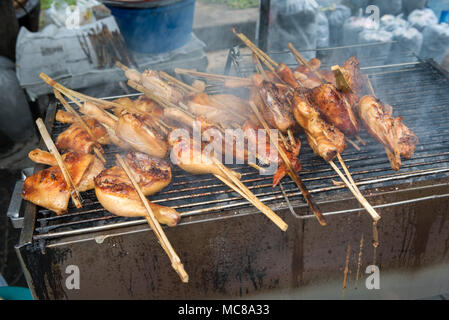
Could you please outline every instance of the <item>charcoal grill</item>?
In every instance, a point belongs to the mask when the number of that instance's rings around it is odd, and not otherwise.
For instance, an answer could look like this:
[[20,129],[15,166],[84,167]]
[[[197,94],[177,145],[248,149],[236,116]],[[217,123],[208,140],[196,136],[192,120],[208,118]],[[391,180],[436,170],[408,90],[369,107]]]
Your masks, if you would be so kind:
[[[384,298],[419,298],[449,292],[449,278],[443,270],[448,270],[449,232],[449,138],[449,79],[447,73],[431,61],[423,61],[408,53],[403,53],[404,63],[386,64],[388,57],[364,58],[361,62],[363,72],[369,75],[378,97],[393,106],[395,111],[421,140],[412,159],[404,161],[400,171],[395,172],[391,169],[383,147],[364,131],[359,135],[368,143],[360,152],[348,146],[343,157],[361,191],[382,217],[378,226],[380,246],[376,249],[371,245],[373,226],[369,216],[346,188],[332,182],[340,180],[330,166],[314,155],[304,138],[300,156],[303,167],[300,176],[326,216],[329,226],[321,227],[314,217],[293,181],[287,177],[275,188],[271,188],[271,176],[261,176],[251,167],[239,165],[229,166],[242,174],[242,181],[265,203],[281,216],[290,226],[284,234],[262,214],[212,176],[193,176],[173,167],[173,184],[150,198],[156,203],[173,207],[183,214],[180,224],[174,228],[164,228],[190,276],[189,284],[182,284],[143,218],[127,218],[117,217],[105,211],[97,201],[93,191],[82,193],[83,207],[78,210],[70,204],[68,214],[60,216],[25,202],[20,213],[24,218],[20,242],[15,248],[34,297],[40,299],[117,298],[182,299],[256,297],[285,298],[340,298],[347,247],[352,247],[349,263],[350,275],[345,297]],[[369,50],[386,44],[375,44],[324,49],[317,51],[325,66],[343,62],[355,50]],[[252,71],[249,53],[233,48],[230,52],[226,72],[245,76]],[[364,290],[365,267],[372,264],[379,266],[382,279],[380,290]],[[57,102],[50,102],[45,121],[54,138],[67,126],[54,122],[55,111],[61,107]],[[80,269],[80,289],[70,289],[66,287],[67,267],[75,264]],[[354,290],[361,234],[364,238],[358,290]],[[113,164],[114,147],[105,147],[108,165]],[[286,62],[287,52],[270,53],[275,60]],[[208,86],[213,92],[218,87]]]

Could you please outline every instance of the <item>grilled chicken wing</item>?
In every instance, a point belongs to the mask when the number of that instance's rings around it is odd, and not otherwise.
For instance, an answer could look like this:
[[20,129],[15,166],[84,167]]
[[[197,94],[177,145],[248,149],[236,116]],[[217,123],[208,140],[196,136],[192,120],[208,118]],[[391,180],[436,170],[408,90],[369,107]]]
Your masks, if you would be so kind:
[[265,119],[270,126],[279,130],[282,132],[286,132],[290,128],[294,127],[295,122],[291,113],[291,109],[286,97],[287,92],[282,92],[279,87],[275,86],[272,82],[264,81],[261,75],[257,74],[258,75],[253,75],[252,79],[254,84],[257,89],[257,92],[253,90],[251,99],[258,105]]
[[151,195],[168,186],[172,178],[170,165],[164,160],[139,152],[128,152],[125,158],[125,161],[135,176],[137,181],[142,188],[142,192],[146,195]]
[[[186,171],[193,174],[212,174],[226,177],[217,166],[214,162],[211,157],[214,156],[205,152],[202,146],[195,147],[192,139],[187,139],[173,135],[169,135],[169,142],[172,147],[170,156],[173,163],[177,164],[181,168]],[[241,175],[237,172],[230,170],[234,176],[240,179]]]
[[[111,143],[110,138],[106,129],[100,122],[95,119],[85,116],[84,115],[83,119],[86,124],[91,130],[96,142],[103,144],[107,144]],[[79,120],[75,116],[68,112],[62,110],[58,110],[56,114],[56,120],[63,123],[75,123]]]
[[372,96],[363,96],[359,102],[359,116],[368,132],[386,147],[387,152],[391,165],[394,170],[399,170],[401,163],[401,157],[408,159],[413,155],[418,139],[414,133],[407,127],[403,123],[401,117],[392,118],[392,107],[388,105],[383,105],[381,101]]
[[321,156],[326,161],[332,160],[337,154],[342,152],[345,147],[344,134],[338,129],[324,121],[320,116],[319,112],[309,104],[305,97],[297,93],[295,93],[293,97],[293,113],[297,122],[305,130],[309,144],[317,155]]
[[[148,214],[142,202],[128,177],[123,169],[115,166],[100,173],[95,179],[95,192],[98,200],[106,210],[116,215],[128,217],[146,216]],[[171,226],[175,226],[180,221],[180,214],[172,208],[159,205],[149,202],[152,210],[157,220],[161,223]],[[152,188],[151,192],[157,191]]]
[[121,116],[116,120],[106,114],[106,112],[94,104],[87,102],[79,109],[82,113],[90,116],[105,124],[106,128],[110,129],[108,132],[113,143],[124,149],[132,149],[152,155],[161,158],[165,157],[168,147],[164,137],[160,132],[152,116],[148,114],[144,116],[136,114],[121,112]]
[[68,203],[70,199],[70,192],[66,184],[61,171],[58,167],[51,167],[40,171],[27,178],[24,183],[22,191],[22,198],[42,207],[46,208],[55,212],[59,215],[64,213],[67,211]]
[[[47,152],[35,148],[29,155],[32,160],[41,163],[52,165],[52,167],[39,171],[26,179],[22,191],[22,197],[26,200],[55,212],[59,215],[67,211],[67,208],[70,197],[70,192],[68,187],[65,182],[64,177],[53,156]],[[73,152],[69,152],[61,156],[78,191],[86,191],[94,188],[93,180],[104,168],[102,162],[92,154],[81,154]]]
[[127,113],[121,116],[118,121],[115,130],[118,137],[135,150],[160,158],[164,158],[168,150],[168,146],[163,135],[158,130],[151,118],[151,116],[143,116],[135,114]]
[[317,87],[316,87],[309,92],[308,96],[313,105],[317,108],[323,118],[328,122],[332,124],[339,129],[345,134],[351,136],[356,134],[360,129],[360,128],[355,115],[350,105],[344,96],[339,92],[336,89],[332,84],[323,84]]
[[73,151],[81,153],[90,153],[97,144],[97,142],[91,138],[87,131],[78,123],[73,123],[70,127],[61,133],[57,138],[55,144],[58,149],[62,150],[66,150]]

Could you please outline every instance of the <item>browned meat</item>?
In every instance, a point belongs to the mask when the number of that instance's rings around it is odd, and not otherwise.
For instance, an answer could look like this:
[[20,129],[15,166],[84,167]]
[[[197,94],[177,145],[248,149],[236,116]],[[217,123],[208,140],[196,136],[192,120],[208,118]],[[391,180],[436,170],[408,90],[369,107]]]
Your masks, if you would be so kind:
[[[52,167],[40,171],[26,179],[22,191],[22,197],[26,200],[60,214],[66,212],[70,196],[69,189],[65,182],[64,177],[55,160],[52,155],[47,152],[37,149],[29,153],[31,159],[41,163],[52,165]],[[61,156],[78,191],[86,191],[94,188],[93,180],[104,168],[102,162],[92,154],[81,154],[73,152],[69,152]]]
[[68,203],[70,199],[70,193],[60,169],[54,166],[40,171],[27,178],[24,183],[22,191],[22,195],[23,199],[27,200],[39,206],[46,208],[55,212],[59,215],[64,213],[67,211]]
[[57,137],[55,145],[58,149],[62,150],[73,151],[81,153],[90,153],[97,144],[97,142],[91,138],[87,131],[78,123],[73,123],[69,128],[64,131]]
[[291,110],[290,104],[287,99],[287,91],[283,92],[279,87],[270,82],[263,80],[261,75],[255,74],[252,78],[257,91],[254,90],[251,98],[260,109],[264,118],[270,127],[275,128],[285,133],[288,129],[292,128],[295,124]]
[[[212,156],[216,156],[218,155],[208,154],[203,148],[203,146],[198,146],[194,145],[193,140],[185,137],[178,137],[175,135],[169,135],[169,142],[172,147],[170,157],[172,162],[174,163],[184,170],[193,174],[212,174],[226,177],[217,166],[212,159]],[[231,171],[236,177],[240,178],[240,174],[231,170]]]
[[321,156],[324,160],[329,161],[333,159],[337,154],[342,152],[345,147],[344,134],[338,129],[324,121],[320,116],[319,112],[314,108],[310,104],[304,97],[297,93],[293,97],[293,113],[297,122],[306,132],[309,144],[317,155]]
[[355,94],[360,95],[362,94],[365,86],[365,81],[362,74],[360,70],[360,62],[356,57],[352,56],[345,63],[341,68],[343,72],[345,78],[352,90]]
[[[265,135],[265,148],[258,148],[258,156],[264,158],[270,162],[278,162],[278,167],[276,171],[273,176],[273,187],[275,187],[279,182],[287,173],[287,168],[281,157],[278,154],[276,148],[274,148],[274,152],[271,151],[272,145],[268,136],[269,135]],[[302,169],[301,163],[298,157],[301,145],[299,138],[295,142],[295,146],[294,150],[287,151],[284,146],[283,142],[280,139],[278,142],[278,148],[282,148],[286,154],[289,159],[292,166],[295,171],[298,172]],[[242,130],[247,132],[246,136],[248,140],[248,144],[256,146],[260,143],[258,140],[257,130],[264,128],[249,121],[246,121],[243,126]]]
[[[103,171],[95,179],[95,192],[98,200],[106,210],[116,215],[128,217],[145,216],[148,214],[145,208],[127,175],[124,170],[118,167],[113,167]],[[150,206],[157,220],[161,223],[171,226],[175,226],[180,221],[180,214],[172,208],[159,205],[150,202]],[[154,188],[151,192],[155,192]]]
[[344,96],[331,84],[323,84],[311,90],[308,94],[310,100],[320,113],[323,118],[328,122],[332,124],[339,129],[345,134],[351,136],[356,134],[360,128],[355,115],[350,105]]
[[392,118],[392,107],[388,105],[383,105],[381,101],[372,96],[363,96],[359,102],[359,116],[368,132],[386,147],[387,153],[388,156],[393,169],[398,171],[401,164],[401,157],[408,159],[413,155],[418,139],[414,133],[409,128],[403,124],[401,117]]
[[147,195],[151,195],[159,191],[169,185],[172,177],[169,163],[161,159],[139,152],[128,152],[125,158],[125,161],[135,176],[137,181],[141,187],[144,194]]
[[163,135],[160,131],[154,120],[150,115],[144,116],[128,113],[124,113],[119,119],[115,128],[115,132],[118,138],[119,138],[135,150],[160,158],[164,158],[167,153],[168,146]]

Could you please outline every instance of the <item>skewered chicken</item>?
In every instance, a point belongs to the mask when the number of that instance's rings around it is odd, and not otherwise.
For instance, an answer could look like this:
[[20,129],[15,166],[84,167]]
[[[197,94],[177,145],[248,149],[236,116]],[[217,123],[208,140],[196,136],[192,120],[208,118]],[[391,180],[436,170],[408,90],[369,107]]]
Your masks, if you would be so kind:
[[413,155],[418,139],[414,133],[409,128],[403,124],[401,117],[392,118],[393,107],[387,105],[383,105],[380,100],[377,99],[372,96],[363,96],[359,102],[359,116],[368,132],[386,147],[387,152],[391,165],[394,170],[399,170],[401,163],[401,157],[408,159]]
[[121,116],[116,120],[114,119],[103,110],[91,103],[87,102],[80,108],[81,112],[96,119],[108,127],[113,129],[117,138],[111,135],[111,141],[123,148],[129,149],[129,148],[155,156],[162,159],[167,154],[168,148],[165,138],[161,132],[154,118],[150,115],[144,115],[122,112]]
[[323,84],[311,90],[307,95],[313,105],[317,108],[321,115],[325,120],[339,129],[345,134],[351,136],[357,134],[360,128],[353,110],[343,94],[342,95],[332,84]]
[[55,145],[59,150],[73,151],[81,153],[88,153],[92,152],[94,147],[99,145],[94,139],[93,140],[87,131],[83,128],[81,124],[77,123],[73,123],[69,128],[64,131],[57,137]]
[[282,132],[286,132],[296,124],[291,113],[290,107],[289,103],[286,103],[286,96],[288,92],[282,92],[282,90],[271,82],[265,81],[261,75],[257,74],[252,76],[252,80],[257,90],[252,90],[251,98],[255,104],[259,107],[263,115],[270,127],[278,129]]
[[140,74],[137,70],[129,69],[125,70],[125,76],[130,80],[143,85],[144,87],[153,92],[158,96],[175,104],[176,104],[183,100],[184,96],[179,90],[168,84],[160,78],[156,71],[151,70],[147,70]]
[[306,98],[298,93],[295,93],[293,97],[292,108],[293,106],[293,113],[297,122],[305,130],[309,144],[317,155],[321,156],[324,160],[329,161],[333,159],[337,154],[342,152],[345,147],[344,134],[338,129],[324,121],[317,110],[310,105]]
[[[107,144],[111,143],[110,138],[106,129],[100,122],[90,117],[84,116],[83,119],[84,121],[90,129],[95,139],[95,141],[101,144]],[[58,110],[56,114],[56,120],[62,123],[76,123],[78,120],[74,115],[69,112],[61,110]]]
[[202,115],[212,122],[220,123],[224,127],[231,127],[234,123],[241,124],[246,120],[248,113],[248,103],[241,99],[232,95],[215,95],[211,96],[205,93],[198,93],[188,103],[189,110],[194,114],[198,116]]
[[[106,210],[116,215],[128,217],[147,216],[148,213],[132,183],[124,170],[115,166],[100,173],[95,179],[95,192],[98,200]],[[155,174],[152,179],[153,186],[149,188],[151,170],[146,170],[144,163],[141,167],[137,162],[127,159],[126,161],[130,161],[134,168],[134,172],[138,172],[137,176],[141,179],[139,185],[143,182],[144,187],[142,188],[145,195],[150,195],[162,189],[167,183],[168,178],[166,174],[159,175],[159,173]],[[175,226],[180,221],[180,215],[175,209],[155,204],[149,201],[150,206],[157,220],[161,223],[171,226]],[[145,179],[138,175],[143,171],[145,171]],[[167,166],[163,165],[161,169],[164,173]],[[137,155],[138,159],[143,156]],[[136,171],[136,166],[139,167]]]
[[[50,153],[37,149],[30,152],[29,157],[35,162],[52,165],[52,167],[39,171],[26,179],[22,191],[22,197],[26,200],[55,212],[59,215],[67,211],[67,208],[70,197],[70,192],[63,175],[54,158]],[[78,191],[86,191],[94,188],[93,180],[104,168],[103,164],[98,158],[91,154],[81,154],[73,152],[69,152],[62,156],[63,160],[74,183]]]
[[[173,163],[177,164],[182,169],[193,174],[212,174],[221,176],[227,178],[216,165],[212,159],[212,157],[217,155],[213,154],[213,149],[210,155],[204,151],[203,146],[196,146],[192,139],[188,139],[174,135],[169,135],[169,143],[172,148],[170,156]],[[234,176],[240,179],[241,175],[237,172],[230,170]]]
[[[259,125],[255,125],[252,121],[246,121],[242,128],[246,133],[247,138],[250,145],[257,146],[258,152],[258,156],[267,159],[271,163],[273,162],[278,164],[277,169],[273,176],[273,187],[275,187],[279,182],[287,173],[287,168],[284,162],[280,156],[278,156],[277,151],[271,144],[270,138],[266,135],[265,138],[265,145],[263,149],[258,146],[260,142],[256,133],[258,129],[263,129],[263,127]],[[300,139],[295,139],[295,145],[291,150],[287,151],[281,141],[278,141],[278,148],[282,148],[289,159],[293,169],[298,173],[302,168],[301,162],[298,157],[301,145]],[[271,152],[272,148],[274,148],[274,152]],[[261,152],[264,148],[265,152]]]

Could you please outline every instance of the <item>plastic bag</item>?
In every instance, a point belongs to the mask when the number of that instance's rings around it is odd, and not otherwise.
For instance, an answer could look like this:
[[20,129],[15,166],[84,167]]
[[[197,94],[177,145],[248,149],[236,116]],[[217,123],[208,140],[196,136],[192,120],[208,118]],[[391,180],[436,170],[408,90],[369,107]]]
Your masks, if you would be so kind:
[[425,8],[427,9],[419,10],[415,10],[408,16],[408,20],[411,26],[417,29],[421,32],[423,32],[424,28],[427,26],[431,25],[435,25],[438,23],[438,19],[435,14],[431,9]]
[[421,50],[423,41],[423,35],[416,28],[410,27],[412,28],[399,28],[393,31],[393,40],[397,43],[393,43],[390,50],[391,63],[399,63],[406,62],[415,61],[415,56],[410,55],[410,51],[416,54],[419,54]]
[[424,9],[426,6],[427,0],[402,0],[402,7],[403,11],[406,16],[416,9]]
[[440,63],[449,48],[449,25],[445,23],[440,24],[429,25],[424,28],[423,34],[423,41],[422,48],[420,54],[421,58],[433,58],[436,62]]
[[345,22],[351,15],[351,10],[349,7],[342,5],[336,5],[334,9],[325,11],[327,16],[329,25],[330,45],[334,45],[333,46],[342,44],[342,32],[343,26]]
[[317,15],[317,37],[316,44],[317,48],[322,48],[329,47],[329,36],[330,38],[329,31],[329,25],[328,20],[325,14],[321,12]]
[[384,15],[380,20],[380,28],[385,31],[392,32],[393,32],[397,29],[402,29],[407,28],[409,24],[408,21],[404,20],[401,15],[397,17],[396,17],[392,15]]
[[346,20],[343,26],[343,45],[351,45],[359,43],[358,42],[360,32],[371,30],[377,30],[378,24],[372,19],[368,17],[351,17]]
[[402,0],[375,0],[370,3],[379,7],[380,13],[381,16],[386,14],[397,15],[401,13],[402,11]]
[[278,13],[282,15],[292,15],[300,13],[307,17],[314,18],[318,10],[319,6],[315,0],[277,0],[272,2],[272,4]]
[[[317,17],[319,7],[315,0],[280,0],[272,2],[272,7],[274,10],[274,18],[269,30],[268,39],[268,44],[269,50],[278,51],[288,50],[288,42],[292,42],[298,50],[305,49],[315,49],[317,40]],[[309,51],[302,54],[308,59],[315,57],[315,52]],[[290,57],[289,53],[286,58]]]
[[77,0],[76,5],[69,6],[65,0],[55,0],[51,5],[47,12],[48,15],[55,24],[59,27],[65,27],[71,29],[79,27],[79,26],[94,22],[96,21],[95,17],[93,13],[92,7],[99,5],[100,3],[95,0]]
[[373,46],[362,46],[357,48],[357,57],[362,61],[365,59],[369,59],[373,65],[381,65],[385,63],[389,58],[389,54],[391,46],[392,37],[392,33],[382,30],[367,29],[359,33],[358,37],[358,41],[360,44],[367,43],[371,43],[384,42],[385,44]]

